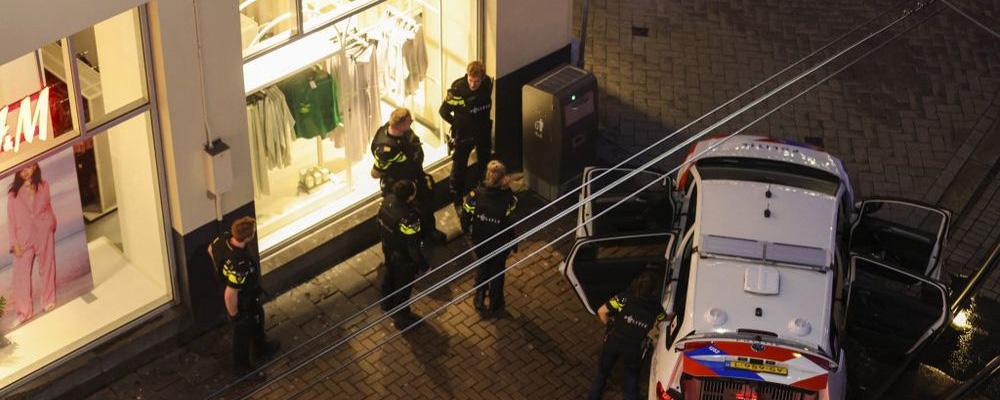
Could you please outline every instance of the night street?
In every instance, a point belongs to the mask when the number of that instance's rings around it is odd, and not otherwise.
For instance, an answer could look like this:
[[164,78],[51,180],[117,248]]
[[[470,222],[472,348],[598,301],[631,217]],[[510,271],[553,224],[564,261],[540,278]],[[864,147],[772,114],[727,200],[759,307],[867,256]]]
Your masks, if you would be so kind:
[[[868,399],[1000,399],[1000,14],[1000,2],[985,0],[682,1],[670,0],[511,0],[261,0],[179,3],[113,0],[87,13],[60,11],[52,29],[26,33],[24,43],[0,53],[0,103],[1,165],[8,217],[10,254],[0,260],[0,399],[582,399],[591,394],[600,362],[629,323],[653,332],[638,368],[638,398],[771,400]],[[508,249],[502,307],[491,315],[474,293],[489,259],[472,254],[476,240],[513,224],[477,250]],[[631,350],[621,350],[602,398],[628,397]],[[386,296],[407,269],[416,276],[411,296]],[[0,24],[24,30],[28,6],[20,4]],[[461,172],[450,160],[471,154],[476,163]],[[392,308],[399,297],[412,306],[413,317]],[[263,337],[281,349],[266,358]],[[239,341],[256,350],[242,362]],[[436,245],[432,222],[448,239]],[[431,272],[418,271],[423,256]]]

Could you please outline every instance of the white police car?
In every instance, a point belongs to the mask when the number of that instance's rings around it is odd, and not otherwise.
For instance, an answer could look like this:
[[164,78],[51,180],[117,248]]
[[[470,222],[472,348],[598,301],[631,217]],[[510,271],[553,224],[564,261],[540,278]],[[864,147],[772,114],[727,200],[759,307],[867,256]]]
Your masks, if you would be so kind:
[[[644,184],[658,181],[654,186],[612,212],[578,228],[577,239],[561,268],[587,310],[593,313],[613,295],[624,290],[643,268],[652,268],[664,274],[662,302],[668,317],[659,327],[651,362],[649,392],[652,399],[842,399],[847,396],[845,341],[871,344],[888,357],[905,356],[943,327],[948,318],[947,291],[938,281],[940,254],[950,218],[948,211],[904,200],[875,199],[854,203],[852,186],[840,160],[815,148],[753,136],[738,136],[726,141],[711,139],[697,143],[677,178],[646,171],[581,208],[578,219],[582,223]],[[584,173],[584,197],[627,173],[590,167]]]

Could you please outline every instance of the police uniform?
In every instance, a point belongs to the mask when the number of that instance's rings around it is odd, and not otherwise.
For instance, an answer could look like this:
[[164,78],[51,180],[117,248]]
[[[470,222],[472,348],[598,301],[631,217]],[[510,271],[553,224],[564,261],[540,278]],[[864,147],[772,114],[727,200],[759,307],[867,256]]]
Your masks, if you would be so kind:
[[387,123],[378,129],[372,142],[371,149],[374,159],[374,167],[381,175],[380,184],[383,195],[388,199],[392,184],[400,180],[410,180],[416,184],[416,207],[420,213],[423,235],[429,235],[436,231],[433,204],[433,178],[423,171],[424,155],[420,139],[412,130],[408,130],[398,137],[389,134]]
[[238,291],[237,302],[237,315],[231,318],[233,327],[233,355],[236,366],[243,369],[251,368],[250,355],[251,345],[255,346],[259,354],[270,353],[275,347],[267,342],[264,329],[265,321],[260,284],[261,274],[258,261],[245,249],[231,246],[230,242],[231,234],[227,232],[211,243],[213,261],[221,279],[226,285]]
[[466,75],[453,82],[444,101],[439,109],[439,113],[451,126],[452,139],[454,143],[453,163],[450,180],[450,188],[457,205],[461,200],[460,196],[466,191],[465,181],[468,159],[472,149],[476,149],[478,160],[474,178],[477,182],[482,178],[485,165],[490,159],[492,152],[492,143],[491,138],[492,122],[490,115],[492,104],[492,79],[484,75],[479,88],[474,91],[470,89]]
[[604,344],[599,364],[599,372],[587,399],[594,400],[599,399],[604,389],[606,381],[619,357],[624,358],[625,381],[623,386],[625,394],[624,399],[638,399],[638,383],[641,367],[643,341],[655,324],[663,320],[665,316],[661,305],[654,300],[646,300],[622,294],[613,297],[605,304],[612,319],[608,324],[604,340]]
[[[509,188],[499,188],[480,186],[468,193],[463,202],[462,225],[464,230],[469,232],[474,243],[479,245],[474,252],[478,258],[483,258],[502,245],[513,241],[516,236],[512,230],[506,231],[497,238],[486,241],[511,225],[513,213],[517,205],[517,198]],[[505,269],[505,262],[512,249],[507,249],[479,265],[476,278],[477,289],[474,304],[479,311],[495,312],[504,308],[504,275],[500,273]],[[501,274],[487,285],[479,286],[483,282],[497,274]],[[487,293],[490,300],[489,310],[483,305]]]
[[[408,286],[394,295],[390,295],[413,281],[418,270],[426,268],[426,262],[421,250],[419,237],[422,229],[420,216],[416,209],[407,203],[405,199],[400,199],[391,194],[384,198],[377,217],[383,253],[385,258],[384,264],[387,269],[382,286],[382,310],[388,311],[405,302],[410,298],[412,286]],[[393,316],[396,321],[412,317],[409,306]]]

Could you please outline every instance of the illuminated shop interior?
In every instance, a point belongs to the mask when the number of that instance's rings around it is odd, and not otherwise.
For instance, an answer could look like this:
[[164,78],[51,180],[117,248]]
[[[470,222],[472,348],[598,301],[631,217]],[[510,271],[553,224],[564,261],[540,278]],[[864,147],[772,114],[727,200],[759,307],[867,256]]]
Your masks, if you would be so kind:
[[[425,154],[425,168],[445,159],[444,125],[436,112],[450,83],[464,74],[466,64],[477,57],[478,2],[451,2],[424,0],[363,1],[326,0],[303,0],[298,4],[285,0],[244,0],[240,2],[244,60],[244,78],[260,248],[265,253],[325,223],[379,193],[379,183],[369,175],[373,162],[369,147],[374,134],[395,107],[407,107],[415,114],[414,130],[421,140]],[[296,10],[301,11],[302,20],[298,22]]]
[[[46,312],[39,260],[34,262],[30,280],[33,315],[23,321],[17,311],[19,302],[28,303],[14,292],[14,285],[26,284],[13,278],[13,250],[0,252],[0,294],[6,302],[0,324],[0,388],[33,374],[44,373],[43,368],[171,302],[173,293],[166,239],[155,136],[155,122],[151,114],[140,9],[132,9],[15,59],[0,64],[0,128],[9,146],[0,146],[0,181],[6,194],[17,171],[36,162],[50,189],[51,207],[56,218],[55,243],[55,307]],[[11,249],[14,241],[4,225],[0,248]],[[8,195],[2,204],[5,225],[10,225]],[[79,92],[79,106],[74,100]]]

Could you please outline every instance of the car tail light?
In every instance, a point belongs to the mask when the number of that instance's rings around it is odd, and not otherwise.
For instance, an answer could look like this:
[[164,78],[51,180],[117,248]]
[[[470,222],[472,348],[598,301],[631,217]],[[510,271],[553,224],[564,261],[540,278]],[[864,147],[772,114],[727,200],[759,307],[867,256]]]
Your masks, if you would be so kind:
[[753,389],[749,387],[745,387],[744,389],[736,393],[734,397],[737,400],[758,400],[758,395]]
[[688,351],[693,350],[704,348],[710,346],[713,342],[705,341],[701,341],[697,342],[685,342],[683,348],[684,351]]
[[683,396],[679,396],[680,393],[675,390],[672,392],[678,395],[678,396],[673,395],[671,391],[663,387],[662,383],[657,382],[656,389],[656,400],[683,400]]

